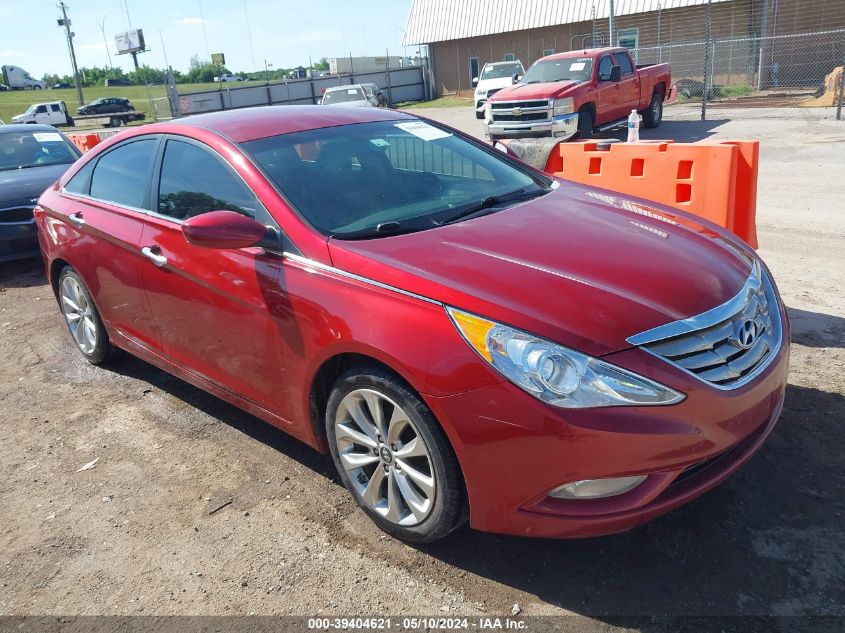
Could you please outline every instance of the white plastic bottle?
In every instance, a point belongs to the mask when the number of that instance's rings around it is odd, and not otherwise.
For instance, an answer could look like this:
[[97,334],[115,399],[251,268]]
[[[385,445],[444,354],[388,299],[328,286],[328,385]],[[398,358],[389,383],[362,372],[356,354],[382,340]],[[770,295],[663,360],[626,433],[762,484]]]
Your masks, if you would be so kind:
[[627,138],[627,142],[639,142],[639,130],[641,118],[638,114],[636,110],[632,110],[628,118],[627,127],[628,134]]

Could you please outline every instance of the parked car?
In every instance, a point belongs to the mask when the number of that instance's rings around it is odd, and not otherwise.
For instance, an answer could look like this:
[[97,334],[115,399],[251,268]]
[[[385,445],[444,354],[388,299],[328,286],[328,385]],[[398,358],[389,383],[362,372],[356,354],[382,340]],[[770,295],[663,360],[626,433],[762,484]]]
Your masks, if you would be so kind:
[[337,106],[336,105],[359,107],[377,107],[378,101],[376,97],[370,97],[362,84],[354,84],[352,85],[344,85],[328,88],[323,94],[321,101],[321,105]]
[[54,89],[67,89],[75,87],[69,83],[65,82],[57,82],[51,87]]
[[108,78],[104,80],[104,87],[117,87],[128,86],[132,85],[130,80],[119,78]]
[[389,107],[388,99],[381,88],[375,83],[369,83],[365,84],[360,84],[369,101],[379,107]]
[[0,129],[0,262],[39,255],[37,232],[34,220],[33,211],[38,196],[59,178],[80,155],[79,150],[53,127],[45,125],[3,125]]
[[588,136],[596,129],[602,130],[624,125],[632,109],[640,112],[645,128],[655,128],[661,124],[664,101],[670,97],[671,77],[668,63],[637,67],[626,48],[598,48],[555,54],[536,60],[516,85],[502,89],[489,98],[485,109],[486,129],[489,139],[551,136],[566,139],[579,135]]
[[74,123],[68,112],[64,101],[49,102],[33,104],[23,113],[12,117],[12,123],[29,124],[42,124],[56,126],[72,126]]
[[84,357],[96,365],[108,359],[112,347],[122,348],[331,454],[342,481],[366,514],[382,529],[402,539],[424,543],[444,536],[466,521],[479,530],[542,537],[578,537],[624,531],[699,496],[735,471],[759,449],[778,419],[785,391],[790,336],[787,315],[768,269],[750,247],[720,227],[681,211],[549,177],[451,128],[392,110],[283,106],[212,113],[131,129],[94,147],[39,199],[36,215],[47,272],[73,339]]
[[474,104],[476,112],[476,118],[480,119],[484,118],[484,107],[488,98],[503,88],[511,85],[520,79],[525,73],[524,67],[520,61],[504,61],[485,64],[479,77],[473,77],[472,82],[474,89]]
[[238,82],[243,80],[239,77],[230,73],[225,73],[218,77],[214,77],[214,82]]
[[127,112],[135,110],[128,99],[116,97],[104,97],[95,100],[87,104],[77,108],[77,114],[82,115],[105,114]]

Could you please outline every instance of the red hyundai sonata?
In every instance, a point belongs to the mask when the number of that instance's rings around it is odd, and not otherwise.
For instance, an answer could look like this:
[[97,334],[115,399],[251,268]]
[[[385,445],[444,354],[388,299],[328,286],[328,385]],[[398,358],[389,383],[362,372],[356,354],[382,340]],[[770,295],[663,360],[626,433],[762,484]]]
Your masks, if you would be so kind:
[[282,106],[209,114],[129,130],[92,149],[41,197],[35,214],[48,275],[74,341],[87,360],[98,365],[119,347],[224,399],[331,455],[342,480],[361,508],[384,530],[407,541],[426,542],[443,537],[467,520],[478,530],[544,537],[581,537],[625,531],[698,496],[731,474],[763,444],[781,411],[787,374],[789,331],[787,317],[769,271],[747,245],[718,227],[682,212],[551,178],[455,130],[403,113],[373,109]]

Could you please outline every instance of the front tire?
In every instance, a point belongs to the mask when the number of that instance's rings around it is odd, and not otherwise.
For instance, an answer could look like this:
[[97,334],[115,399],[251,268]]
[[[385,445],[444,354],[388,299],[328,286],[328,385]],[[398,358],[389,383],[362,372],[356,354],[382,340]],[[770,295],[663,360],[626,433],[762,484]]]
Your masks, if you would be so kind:
[[428,543],[444,537],[461,525],[465,519],[465,495],[463,481],[457,461],[443,432],[425,403],[404,382],[382,368],[361,365],[350,369],[338,378],[331,392],[326,409],[326,431],[333,460],[343,483],[366,514],[384,531],[401,540],[416,543]]
[[111,350],[107,332],[103,324],[99,314],[81,278],[72,267],[67,266],[60,273],[58,287],[59,303],[72,337],[78,349],[89,362],[95,365],[101,364],[109,357]]
[[592,134],[594,126],[594,122],[592,114],[590,111],[585,109],[578,112],[578,125],[577,127],[579,139],[588,139]]
[[663,100],[662,96],[659,92],[655,92],[652,97],[649,107],[644,111],[641,114],[643,118],[643,123],[646,128],[657,128],[660,124],[662,120],[663,106]]

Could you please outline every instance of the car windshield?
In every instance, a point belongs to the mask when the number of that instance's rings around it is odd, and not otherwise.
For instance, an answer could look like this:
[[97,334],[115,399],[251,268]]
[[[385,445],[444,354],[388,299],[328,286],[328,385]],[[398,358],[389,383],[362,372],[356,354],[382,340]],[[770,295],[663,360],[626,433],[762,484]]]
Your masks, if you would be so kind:
[[482,80],[508,77],[512,77],[515,73],[522,74],[522,68],[520,64],[515,63],[511,64],[491,65],[485,66],[482,72],[481,77]]
[[552,59],[534,63],[526,72],[520,83],[541,83],[565,81],[572,81],[581,82],[589,80],[591,76],[593,62],[589,57],[576,58]]
[[354,88],[346,88],[328,91],[324,94],[322,104],[332,104],[365,100],[365,96],[360,88],[356,87]]
[[491,212],[502,203],[496,197],[506,195],[509,203],[549,191],[552,181],[517,165],[496,150],[484,148],[462,137],[421,120],[405,119],[338,126],[282,135],[246,142],[242,146],[306,220],[323,234],[344,239],[376,237],[431,228],[482,212]]
[[36,131],[34,132],[18,132],[0,133],[0,171],[5,171],[50,165],[73,163],[80,155],[73,145],[64,139],[58,132],[46,131]]

